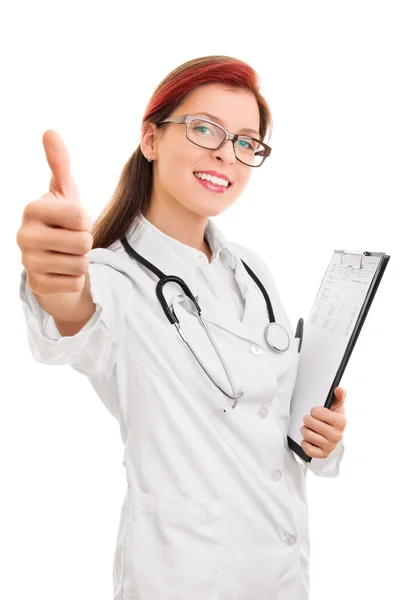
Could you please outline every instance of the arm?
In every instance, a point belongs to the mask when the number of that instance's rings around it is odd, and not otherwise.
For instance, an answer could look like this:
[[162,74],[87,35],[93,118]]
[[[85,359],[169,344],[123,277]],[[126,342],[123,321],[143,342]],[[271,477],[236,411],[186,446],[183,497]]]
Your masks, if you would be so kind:
[[[59,321],[47,312],[40,304],[28,284],[26,271],[22,271],[20,292],[27,329],[28,343],[33,356],[39,362],[50,365],[68,364],[89,377],[97,377],[112,370],[118,355],[118,350],[126,331],[125,316],[125,308],[129,303],[132,293],[131,281],[117,270],[105,264],[90,263],[88,276],[90,300],[86,303],[91,305],[92,314],[81,321],[63,321],[62,332],[58,329]],[[75,313],[68,313],[67,319]]]

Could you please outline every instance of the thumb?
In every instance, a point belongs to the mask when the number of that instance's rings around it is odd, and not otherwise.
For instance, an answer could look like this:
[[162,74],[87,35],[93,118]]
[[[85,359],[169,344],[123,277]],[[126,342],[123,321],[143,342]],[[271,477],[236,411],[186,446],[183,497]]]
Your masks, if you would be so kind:
[[43,135],[43,144],[48,164],[52,173],[49,189],[49,191],[57,196],[61,196],[72,202],[81,203],[79,193],[75,182],[71,174],[69,153],[66,146],[58,133],[53,130],[47,130]]
[[335,393],[335,397],[331,405],[331,410],[343,413],[344,411],[344,402],[347,394],[344,388],[340,387],[336,387],[334,393]]

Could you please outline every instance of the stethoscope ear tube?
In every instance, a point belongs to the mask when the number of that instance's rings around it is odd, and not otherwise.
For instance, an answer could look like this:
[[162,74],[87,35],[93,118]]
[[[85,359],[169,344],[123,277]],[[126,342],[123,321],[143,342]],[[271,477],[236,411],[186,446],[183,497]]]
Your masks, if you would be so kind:
[[165,284],[170,282],[178,284],[193,303],[194,304],[200,317],[201,309],[195,298],[186,283],[180,278],[172,275],[170,276],[163,275],[160,279],[156,286],[156,294],[166,316],[171,324],[179,323],[177,318],[173,311],[171,311],[163,294],[163,288]]
[[241,259],[242,262],[245,268],[248,273],[253,279],[259,288],[266,302],[269,316],[270,323],[275,323],[276,321],[271,301],[264,287],[259,279],[249,266]]

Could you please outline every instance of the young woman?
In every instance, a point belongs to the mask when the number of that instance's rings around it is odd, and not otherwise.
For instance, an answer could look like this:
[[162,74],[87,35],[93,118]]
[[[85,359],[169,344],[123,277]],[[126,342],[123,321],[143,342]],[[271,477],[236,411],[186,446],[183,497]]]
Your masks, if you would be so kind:
[[333,407],[304,417],[302,449],[314,459],[308,465],[296,457],[287,444],[291,397],[297,373],[299,346],[272,277],[263,259],[247,248],[227,240],[209,217],[221,214],[239,198],[255,168],[262,168],[271,150],[264,140],[272,127],[269,107],[260,93],[256,72],[243,61],[223,56],[209,56],[187,62],[170,73],[157,87],[143,117],[141,143],[125,165],[114,197],[92,229],[71,174],[67,150],[56,132],[45,131],[43,141],[52,176],[49,193],[27,205],[17,237],[24,267],[20,292],[27,324],[29,344],[35,359],[46,364],[67,364],[87,376],[103,403],[120,423],[128,487],[122,508],[114,562],[114,600],[304,600],[308,599],[309,545],[305,473],[308,469],[321,476],[336,477],[344,449],[342,436],[345,425],[343,388],[337,388]]

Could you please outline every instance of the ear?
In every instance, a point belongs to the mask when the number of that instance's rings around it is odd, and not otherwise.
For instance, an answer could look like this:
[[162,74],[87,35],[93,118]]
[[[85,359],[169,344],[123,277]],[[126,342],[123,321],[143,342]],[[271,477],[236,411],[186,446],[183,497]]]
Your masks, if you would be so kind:
[[155,123],[150,122],[143,124],[142,131],[142,137],[140,145],[141,150],[147,160],[149,157],[153,160],[157,158],[156,151],[157,153],[157,145],[160,132]]

